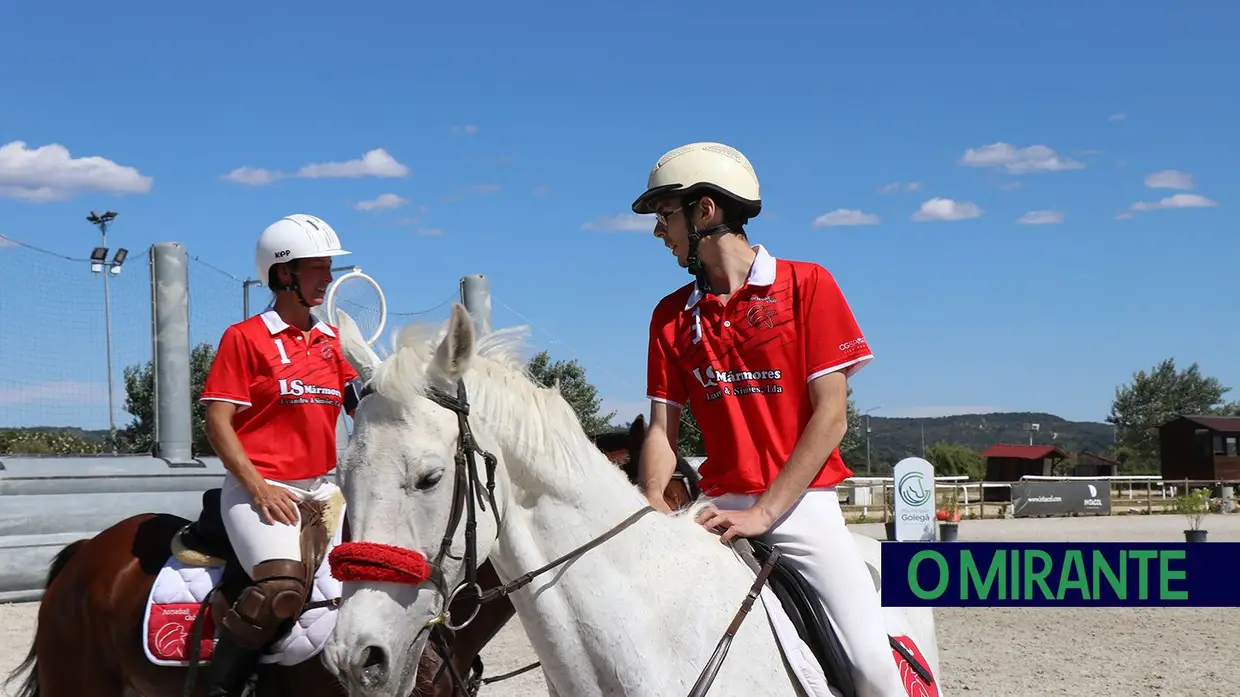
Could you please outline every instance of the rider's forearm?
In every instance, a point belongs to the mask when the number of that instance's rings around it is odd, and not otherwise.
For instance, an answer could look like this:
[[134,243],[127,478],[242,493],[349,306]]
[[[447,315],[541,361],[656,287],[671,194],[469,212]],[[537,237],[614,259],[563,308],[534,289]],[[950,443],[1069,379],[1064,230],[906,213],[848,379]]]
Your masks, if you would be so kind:
[[675,451],[669,442],[668,435],[662,428],[652,426],[647,432],[642,444],[638,479],[640,488],[647,498],[661,499],[664,492],[676,468],[677,458]]
[[786,512],[806,490],[830,455],[843,439],[847,429],[847,407],[828,403],[815,410],[784,467],[757,501],[756,505],[764,510],[772,520],[776,520]]
[[206,434],[210,443],[226,469],[235,476],[246,490],[252,494],[260,490],[265,482],[246,454],[233,426],[230,418],[225,418],[218,414],[212,414],[209,409],[206,421]]

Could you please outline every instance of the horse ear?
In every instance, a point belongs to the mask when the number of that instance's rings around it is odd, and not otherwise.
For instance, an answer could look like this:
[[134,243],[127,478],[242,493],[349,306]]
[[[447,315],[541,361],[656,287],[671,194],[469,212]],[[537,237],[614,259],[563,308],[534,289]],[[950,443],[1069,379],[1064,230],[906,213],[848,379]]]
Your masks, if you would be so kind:
[[475,337],[473,321],[465,307],[459,303],[454,302],[447,332],[437,348],[431,370],[448,383],[455,383],[468,370],[475,351]]
[[381,361],[379,357],[363,337],[355,321],[343,310],[336,310],[337,329],[342,349],[347,360],[363,381],[369,381]]

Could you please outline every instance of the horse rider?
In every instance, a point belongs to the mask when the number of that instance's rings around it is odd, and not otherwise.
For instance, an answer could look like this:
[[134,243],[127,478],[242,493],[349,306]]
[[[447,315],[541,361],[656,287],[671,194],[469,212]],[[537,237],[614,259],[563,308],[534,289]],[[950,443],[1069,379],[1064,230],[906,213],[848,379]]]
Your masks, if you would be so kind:
[[201,399],[206,403],[206,434],[226,469],[220,500],[222,520],[238,561],[253,581],[216,625],[216,639],[208,678],[207,697],[238,697],[265,648],[283,623],[298,616],[310,591],[307,582],[315,572],[301,556],[299,500],[326,500],[338,490],[326,475],[337,465],[336,427],[341,409],[351,412],[356,403],[356,373],[345,359],[334,327],[312,315],[311,309],[322,304],[331,279],[332,259],[346,254],[334,229],[318,217],[294,213],[271,224],[258,237],[255,256],[258,274],[275,296],[271,309],[226,328],[205,383]]
[[758,178],[749,160],[738,150],[720,143],[699,142],[680,146],[662,155],[649,173],[647,188],[631,205],[636,214],[655,214],[655,235],[695,279],[664,297],[654,308],[649,327],[647,387],[652,419],[642,446],[640,484],[651,506],[667,512],[662,494],[676,464],[676,447],[681,409],[691,403],[708,456],[699,469],[702,494],[716,498],[697,520],[727,543],[737,537],[758,537],[772,545],[814,586],[841,631],[841,639],[854,665],[859,697],[890,697],[906,695],[891,651],[878,595],[842,514],[835,485],[852,475],[837,449],[847,430],[847,379],[873,359],[871,350],[832,274],[817,263],[776,258],[764,246],[750,244],[744,226],[762,210]]

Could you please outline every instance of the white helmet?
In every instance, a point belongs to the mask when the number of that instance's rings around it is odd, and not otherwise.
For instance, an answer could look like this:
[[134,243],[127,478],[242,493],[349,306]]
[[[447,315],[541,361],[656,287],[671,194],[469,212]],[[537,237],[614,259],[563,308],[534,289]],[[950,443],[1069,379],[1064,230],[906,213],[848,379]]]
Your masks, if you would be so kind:
[[742,153],[727,145],[711,142],[697,142],[678,147],[662,155],[650,171],[647,190],[632,203],[632,210],[638,214],[649,214],[654,212],[653,204],[658,200],[672,196],[684,197],[712,193],[722,194],[742,204],[742,214],[747,218],[756,217],[762,209],[758,178],[752,165]]
[[270,268],[275,264],[305,258],[342,256],[351,253],[341,248],[339,238],[333,228],[320,218],[305,214],[294,214],[285,217],[268,226],[261,234],[256,245],[256,266],[259,282],[268,284]]

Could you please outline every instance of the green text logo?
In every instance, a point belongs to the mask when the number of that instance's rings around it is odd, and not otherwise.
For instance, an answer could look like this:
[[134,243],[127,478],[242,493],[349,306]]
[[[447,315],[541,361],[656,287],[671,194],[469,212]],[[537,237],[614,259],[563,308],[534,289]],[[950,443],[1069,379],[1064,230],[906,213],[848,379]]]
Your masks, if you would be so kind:
[[918,507],[923,505],[932,497],[932,490],[928,490],[925,485],[922,472],[915,471],[907,473],[901,477],[897,485],[898,494],[905,504],[911,507]]

